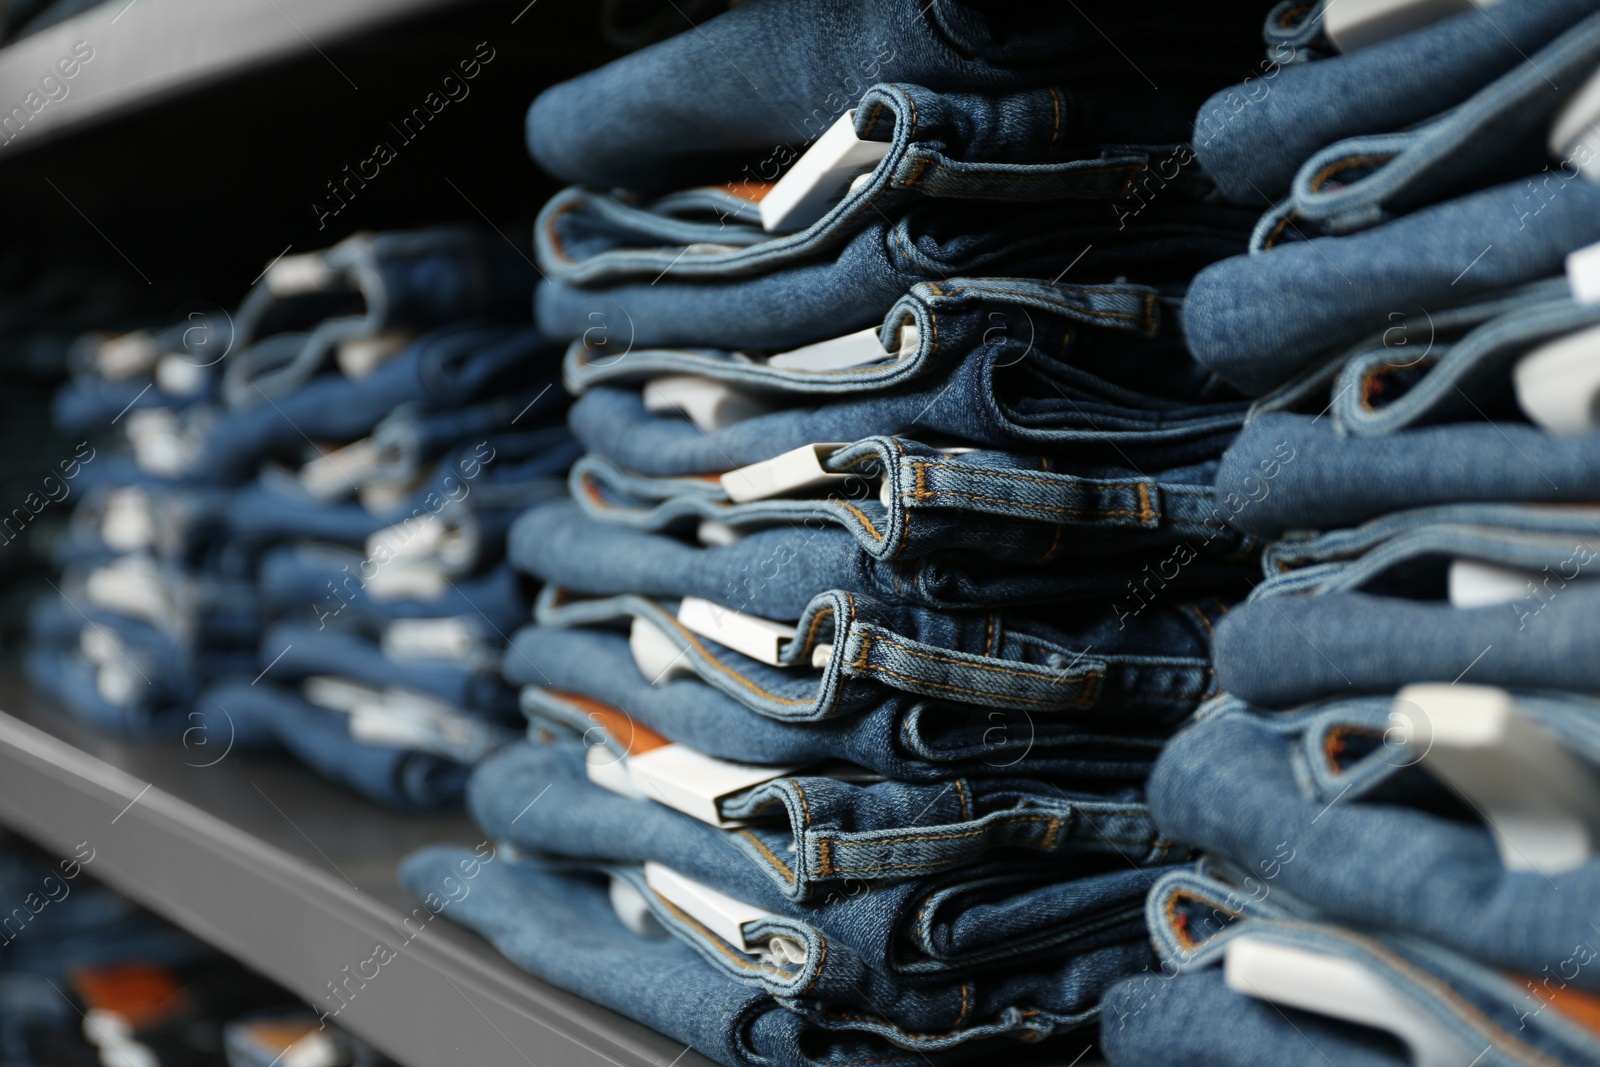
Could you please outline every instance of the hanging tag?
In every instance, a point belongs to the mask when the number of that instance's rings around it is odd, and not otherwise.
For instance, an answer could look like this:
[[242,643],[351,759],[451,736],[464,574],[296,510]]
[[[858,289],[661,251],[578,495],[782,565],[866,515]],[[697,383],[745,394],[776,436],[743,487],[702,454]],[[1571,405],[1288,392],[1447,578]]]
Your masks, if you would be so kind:
[[870,365],[896,359],[902,359],[915,352],[919,334],[914,325],[901,329],[898,352],[888,352],[882,347],[879,328],[873,327],[770,356],[766,361],[769,367],[798,371],[831,371]]
[[102,377],[108,380],[123,380],[148,372],[154,365],[159,352],[154,339],[148,331],[139,330],[102,340],[95,349],[93,364]]
[[101,536],[107,547],[120,552],[128,552],[151,546],[155,540],[155,516],[150,498],[142,489],[135,487],[117,487],[107,494],[101,526]]
[[691,917],[724,942],[748,952],[757,952],[765,947],[765,942],[746,932],[746,928],[777,917],[772,913],[737,899],[654,861],[644,861],[644,871],[647,885],[660,896]]
[[774,666],[784,666],[779,657],[780,645],[796,637],[796,627],[737,611],[701,598],[683,597],[677,613],[678,622],[688,630],[759,661]]
[[698,524],[696,534],[700,545],[711,547],[721,547],[733,544],[741,540],[746,536],[744,532],[733,526],[713,519],[702,519]]
[[1454,15],[1493,5],[1498,0],[1339,0],[1323,5],[1323,28],[1328,38],[1341,53],[1347,53],[1421,28]]
[[369,337],[350,338],[340,342],[336,348],[335,361],[340,370],[348,379],[359,380],[367,376],[406,348],[412,342],[412,335],[403,331],[386,331]]
[[323,451],[300,468],[300,482],[305,491],[315,499],[323,501],[337,499],[359,489],[368,476],[379,466],[381,450],[370,438],[364,438],[345,446]]
[[633,783],[627,758],[598,745],[586,748],[585,757],[586,776],[591,783],[610,792],[636,800],[651,799]]
[[417,565],[400,565],[393,562],[379,568],[372,578],[366,580],[364,588],[374,602],[386,602],[402,599],[435,600],[443,596],[449,584],[449,578],[436,567]]
[[770,410],[764,403],[724,382],[709,378],[691,375],[672,375],[653,379],[644,385],[643,398],[646,409],[654,413],[681,412],[699,429],[708,433],[718,431]]
[[800,230],[818,221],[845,196],[853,181],[874,169],[892,148],[891,142],[863,141],[856,134],[854,126],[855,110],[848,110],[803,153],[761,200],[759,210],[763,229],[768,232]]
[[654,917],[644,896],[632,882],[613,874],[610,878],[609,895],[610,903],[618,919],[628,930],[641,937],[656,940],[669,936],[668,932]]
[[1520,408],[1538,425],[1556,434],[1582,434],[1594,428],[1600,406],[1600,326],[1594,326],[1546,342],[1517,361],[1512,374],[1515,392]]
[[739,468],[721,475],[719,479],[729,499],[736,504],[782,496],[844,481],[854,475],[827,472],[822,465],[822,460],[845,445],[841,443],[819,443],[799,447],[775,457]]
[[348,713],[365,704],[377,703],[382,697],[381,691],[340,678],[331,676],[313,676],[305,679],[301,686],[302,694],[308,702],[331,710]]
[[752,765],[712,758],[681,744],[673,743],[629,757],[628,768],[632,785],[650,798],[713,826],[732,827],[744,825],[742,821],[722,818],[718,806],[721,799],[794,772],[799,766]]
[[154,377],[158,389],[171,396],[182,397],[193,397],[201,393],[209,380],[212,364],[200,364],[192,362],[186,355],[166,353],[155,362]]
[[1447,583],[1449,604],[1458,608],[1473,608],[1512,602],[1530,594],[1530,584],[1538,581],[1538,574],[1515,568],[1470,559],[1454,559],[1449,566]]
[[[1548,875],[1586,864],[1600,839],[1600,783],[1593,768],[1565,747],[1539,723],[1519,710],[1512,695],[1495,687],[1449,684],[1417,684],[1403,687],[1396,696],[1395,719],[1400,722],[1406,742],[1422,753],[1422,766],[1467,797],[1484,814],[1504,865],[1510,870],[1533,870]],[[1410,708],[1420,709],[1422,715],[1408,714]]]
[[281,257],[267,270],[265,281],[266,289],[274,295],[282,297],[316,292],[328,289],[336,278],[335,272],[328,267],[319,252]]
[[1565,257],[1565,270],[1575,301],[1581,304],[1600,302],[1600,241],[1575,250]]
[[460,617],[396,619],[386,624],[380,639],[380,648],[385,658],[400,665],[412,659],[422,660],[475,663],[491,658],[492,652],[485,643],[480,630]]
[[1585,178],[1591,181],[1600,181],[1600,83],[1600,73],[1592,74],[1556,115],[1552,123],[1548,144],[1551,154],[1560,159],[1574,161]]
[[674,642],[658,627],[646,618],[635,616],[630,624],[629,647],[641,675],[653,685],[663,685],[681,677],[694,677],[693,667],[686,660],[686,651]]

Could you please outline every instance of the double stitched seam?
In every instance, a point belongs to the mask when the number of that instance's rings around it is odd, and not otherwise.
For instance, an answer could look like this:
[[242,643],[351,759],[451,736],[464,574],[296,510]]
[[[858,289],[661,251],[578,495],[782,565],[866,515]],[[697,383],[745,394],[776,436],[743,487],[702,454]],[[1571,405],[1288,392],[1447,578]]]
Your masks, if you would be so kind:
[[739,830],[737,836],[747,838],[755,848],[771,863],[778,869],[786,881],[791,886],[795,884],[795,877],[791,868],[775,854],[749,830]]
[[[1041,555],[1034,560],[1035,564],[1041,564],[1051,559],[1060,547],[1065,531],[1065,523],[1055,523],[1051,543]],[[1041,469],[1046,473],[1051,473],[1049,457],[1041,457]]]
[[711,654],[692,632],[683,627],[676,619],[669,616],[668,620],[701,655],[705,660],[717,669],[737,681],[740,685],[761,696],[774,702],[792,706],[807,705],[811,701],[781,697],[766,690],[720,662],[716,657]]
[[763,971],[785,977],[789,977],[789,973],[780,968],[758,963],[743,956],[730,947],[717,935],[679,908],[671,901],[658,895],[660,902],[680,921],[701,933],[711,945],[741,969]]
[[[880,673],[929,688],[988,698],[994,698],[992,693],[944,683],[935,682],[900,673],[880,665],[872,664],[864,667],[864,671]],[[1060,706],[1058,702],[1011,695],[1006,695],[1006,700],[1049,708]],[[1089,675],[1084,678],[1086,693],[1092,691],[1094,682],[1098,680],[1098,675]],[[1081,696],[1073,703],[1080,705],[1087,703],[1085,697]]]
[[[884,643],[918,658],[996,673],[1032,679],[1050,676],[1038,670],[1023,670],[991,663],[976,662],[919,650],[904,644],[888,636],[881,636]],[[1087,672],[1087,676],[1098,672]]]
[[1309,186],[1312,192],[1320,192],[1323,186],[1337,174],[1342,171],[1360,166],[1374,164],[1384,164],[1395,158],[1395,154],[1371,154],[1332,162],[1311,179]]

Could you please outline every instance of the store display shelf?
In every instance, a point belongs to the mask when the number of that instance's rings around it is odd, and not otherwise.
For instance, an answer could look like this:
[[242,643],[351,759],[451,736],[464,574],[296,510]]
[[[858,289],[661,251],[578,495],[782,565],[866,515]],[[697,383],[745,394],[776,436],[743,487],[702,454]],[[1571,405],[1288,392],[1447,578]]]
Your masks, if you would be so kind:
[[410,850],[435,841],[477,845],[483,837],[464,815],[419,817],[386,812],[290,763],[229,751],[226,738],[188,736],[187,743],[127,741],[88,731],[32,694],[13,672],[0,678],[0,823],[65,856],[84,842],[94,851],[86,869],[112,887],[282,984],[344,1026],[408,1067],[511,1064],[544,1067],[709,1067],[709,1062],[682,1044],[523,974],[477,937],[420,907],[395,884],[395,865]]

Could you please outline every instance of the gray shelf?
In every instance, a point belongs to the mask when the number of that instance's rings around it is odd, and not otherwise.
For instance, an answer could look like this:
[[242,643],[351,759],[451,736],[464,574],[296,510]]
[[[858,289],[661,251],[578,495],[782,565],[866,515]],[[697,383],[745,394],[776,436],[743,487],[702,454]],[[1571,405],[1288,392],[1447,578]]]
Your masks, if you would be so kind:
[[659,1033],[531,978],[508,963],[483,940],[440,917],[421,927],[401,923],[417,904],[397,886],[393,873],[402,855],[431,841],[477,845],[483,835],[464,816],[408,817],[378,808],[292,764],[224,751],[220,743],[130,742],[85,730],[32,695],[13,674],[0,681],[0,821],[64,856],[85,841],[96,850],[89,873],[299,994],[313,1005],[332,1008],[327,986],[370,957],[380,942],[397,953],[336,1017],[336,1021],[408,1067],[507,1065],[547,1067],[709,1067],[709,1061]]
[[[0,163],[11,154],[73,128],[294,55],[317,53],[360,31],[463,1],[459,0],[112,0],[0,50],[0,118],[23,105],[24,97],[79,42],[87,42],[95,54],[68,83],[65,97],[46,103],[10,140],[0,135]],[[127,161],[141,166],[192,166],[205,156],[206,145],[194,145],[198,155],[189,159],[148,159]]]

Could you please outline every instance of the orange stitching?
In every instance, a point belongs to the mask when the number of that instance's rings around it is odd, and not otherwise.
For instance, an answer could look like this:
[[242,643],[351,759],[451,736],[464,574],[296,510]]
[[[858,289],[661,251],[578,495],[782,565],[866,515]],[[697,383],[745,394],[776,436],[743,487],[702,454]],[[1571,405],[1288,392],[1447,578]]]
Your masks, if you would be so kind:
[[792,870],[762,842],[748,830],[739,830],[738,835],[749,839],[752,844],[773,864],[778,867],[787,882],[791,885],[795,885],[795,876]]

